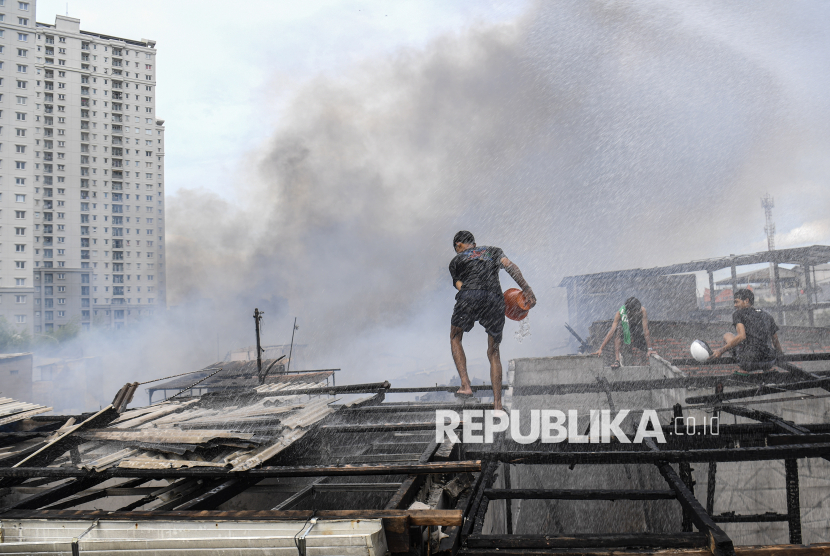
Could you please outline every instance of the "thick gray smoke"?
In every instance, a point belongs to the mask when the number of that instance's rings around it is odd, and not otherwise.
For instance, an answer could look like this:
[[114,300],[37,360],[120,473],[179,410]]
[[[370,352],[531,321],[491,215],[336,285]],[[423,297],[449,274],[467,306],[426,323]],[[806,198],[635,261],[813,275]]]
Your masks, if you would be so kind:
[[[231,184],[240,203],[234,205],[202,190],[186,190],[169,198],[169,283],[177,317],[151,337],[177,354],[177,371],[207,363],[208,353],[252,342],[253,306],[266,308],[266,341],[288,342],[292,317],[300,317],[300,335],[317,366],[344,366],[343,381],[359,382],[437,367],[452,372],[447,336],[454,292],[447,271],[453,234],[461,228],[475,232],[479,244],[497,244],[521,267],[540,300],[531,317],[533,338],[520,346],[511,340],[508,325],[503,357],[548,354],[565,340],[566,303],[558,282],[566,275],[678,262],[745,251],[763,233],[758,198],[796,180],[826,178],[830,170],[804,167],[804,156],[826,158],[828,147],[828,35],[823,28],[830,8],[824,3],[725,5],[719,2],[594,2],[576,1],[538,4],[519,21],[441,38],[422,50],[400,52],[307,84],[298,94],[272,138],[250,159],[244,183]],[[468,356],[484,358],[484,339],[474,333],[468,342]],[[505,290],[513,282],[503,274]]]

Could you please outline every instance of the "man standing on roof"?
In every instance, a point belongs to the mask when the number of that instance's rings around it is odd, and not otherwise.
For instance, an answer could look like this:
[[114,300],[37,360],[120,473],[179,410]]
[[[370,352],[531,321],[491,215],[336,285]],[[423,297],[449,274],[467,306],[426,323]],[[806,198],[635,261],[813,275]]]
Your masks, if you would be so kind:
[[720,357],[726,352],[733,349],[739,365],[744,371],[765,370],[773,366],[777,357],[783,351],[777,335],[778,327],[772,316],[760,309],[754,308],[754,293],[748,289],[741,289],[734,293],[734,302],[733,325],[736,329],[736,334],[726,332],[723,337],[725,344],[722,348],[715,349],[710,359],[715,359]]
[[521,288],[531,308],[536,304],[535,295],[516,265],[510,261],[499,247],[477,247],[473,234],[468,231],[460,231],[454,236],[453,243],[456,254],[449,266],[453,284],[458,291],[451,321],[451,346],[453,358],[461,380],[461,387],[456,393],[457,397],[473,398],[473,393],[467,371],[465,354],[462,344],[463,333],[471,330],[477,320],[484,328],[488,335],[487,353],[494,396],[494,410],[502,410],[501,396],[502,370],[499,347],[505,322],[505,303],[498,275],[501,268],[505,269]]

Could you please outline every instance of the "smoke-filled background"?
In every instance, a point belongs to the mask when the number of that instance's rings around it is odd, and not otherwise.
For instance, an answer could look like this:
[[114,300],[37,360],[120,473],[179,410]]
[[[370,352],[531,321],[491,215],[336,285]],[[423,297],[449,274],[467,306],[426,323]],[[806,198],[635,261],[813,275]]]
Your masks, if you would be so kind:
[[[342,367],[338,382],[389,381],[428,384],[454,375],[448,339],[454,292],[447,269],[455,231],[472,230],[479,244],[500,246],[520,267],[540,301],[530,316],[532,337],[519,344],[511,337],[518,324],[507,321],[502,358],[552,355],[566,343],[567,304],[559,282],[566,275],[659,265],[765,249],[760,196],[775,195],[780,247],[829,243],[830,91],[830,5],[823,2],[648,2],[577,0],[535,3],[501,18],[473,19],[415,46],[402,46],[288,80],[277,72],[259,97],[269,134],[237,160],[222,190],[184,181],[167,200],[169,312],[105,347],[97,336],[87,337],[87,352],[100,349],[119,356],[107,371],[113,384],[193,370],[224,356],[226,350],[253,344],[253,307],[265,310],[264,343],[288,343],[295,315],[309,368]],[[478,327],[464,338],[473,374],[486,379],[484,332]],[[161,114],[174,138],[177,114]],[[168,152],[168,175],[178,161]],[[514,284],[503,272],[503,289]],[[160,41],[160,65],[166,54]]]

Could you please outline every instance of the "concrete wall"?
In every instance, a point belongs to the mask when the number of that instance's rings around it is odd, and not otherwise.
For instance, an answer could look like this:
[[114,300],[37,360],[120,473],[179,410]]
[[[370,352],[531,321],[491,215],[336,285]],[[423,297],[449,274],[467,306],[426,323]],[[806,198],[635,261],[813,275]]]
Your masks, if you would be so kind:
[[[514,529],[515,533],[576,533],[593,531],[603,533],[648,531],[652,532],[679,531],[681,516],[679,505],[674,501],[637,502],[513,501]],[[739,514],[753,514],[766,512],[787,513],[783,461],[718,464],[714,508],[715,515],[732,510]],[[512,466],[512,488],[616,488],[665,489],[666,485],[653,466],[576,466],[572,471],[566,466]],[[510,361],[508,380],[517,387],[528,386],[594,382],[601,376],[610,381],[656,379],[673,376],[670,370],[655,363],[649,367],[627,367],[613,372],[598,358],[582,356],[550,357]],[[820,459],[799,460],[801,511],[803,543],[830,542],[827,525],[830,520],[830,463]],[[671,408],[676,402],[685,405],[685,397],[711,392],[707,390],[677,389],[633,392],[613,392],[612,397],[616,409],[657,409],[662,422],[667,424],[671,417]],[[608,400],[604,392],[555,396],[533,395],[509,397],[512,409],[578,409],[581,416],[591,409],[608,409]],[[750,407],[767,411],[797,423],[829,422],[830,406],[825,398],[807,399],[755,404]],[[722,524],[723,528],[738,545],[785,544],[789,542],[787,523],[763,523],[759,524]],[[705,507],[708,464],[694,464],[695,496]],[[504,503],[495,503],[488,521],[489,529],[495,533],[504,531]],[[697,410],[683,414],[695,416],[698,424],[712,413]],[[753,422],[724,415],[722,423]],[[827,394],[822,390],[811,390],[804,394],[819,396]],[[746,387],[736,382],[725,389]],[[584,431],[587,425],[580,419],[579,431]],[[751,401],[771,399],[768,395]]]
[[10,354],[0,355],[0,397],[6,397],[25,402],[32,402],[32,353],[24,353],[22,354]]

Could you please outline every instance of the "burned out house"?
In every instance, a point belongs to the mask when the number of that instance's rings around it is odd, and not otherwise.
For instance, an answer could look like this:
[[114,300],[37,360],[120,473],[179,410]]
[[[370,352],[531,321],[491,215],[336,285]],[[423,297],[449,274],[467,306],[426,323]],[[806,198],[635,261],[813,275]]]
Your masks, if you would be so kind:
[[[593,411],[630,411],[619,427],[633,437],[637,416],[653,410],[665,442],[523,442],[497,432],[492,443],[463,441],[465,426],[481,435],[483,411],[493,407],[478,401],[435,403],[400,400],[451,387],[394,388],[389,382],[332,386],[331,371],[270,376],[201,393],[193,389],[143,407],[125,409],[137,385],[125,385],[109,406],[93,414],[69,416],[43,415],[51,408],[0,399],[1,553],[236,554],[555,554],[766,554],[778,551],[820,555],[830,550],[827,528],[830,482],[827,478],[829,354],[794,354],[772,371],[741,378],[692,372],[701,364],[655,357],[652,365],[611,372],[597,357],[575,356],[511,360],[505,388],[507,409],[519,411],[519,434],[532,434],[533,412],[553,408],[574,410],[573,431],[590,439]],[[462,419],[453,427],[459,438],[436,438],[436,410],[456,411]],[[713,416],[720,420],[713,435]]]

